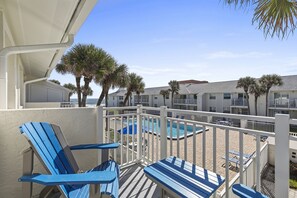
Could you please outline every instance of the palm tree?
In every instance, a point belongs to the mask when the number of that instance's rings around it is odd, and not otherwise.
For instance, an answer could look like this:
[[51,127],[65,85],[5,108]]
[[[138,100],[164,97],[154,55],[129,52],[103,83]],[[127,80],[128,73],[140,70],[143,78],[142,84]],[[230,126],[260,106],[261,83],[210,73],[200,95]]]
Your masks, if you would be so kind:
[[[86,100],[88,93],[89,88],[89,84],[92,80],[94,74],[101,73],[104,71],[102,68],[100,63],[102,54],[104,54],[102,49],[97,48],[91,44],[87,45],[83,44],[77,44],[69,50],[66,54],[62,56],[61,62],[56,67],[56,71],[59,73],[66,74],[66,73],[74,75],[76,79],[76,84],[78,99],[78,103],[79,107],[84,107],[86,104]],[[83,76],[85,84],[82,88],[80,82],[82,78]]]
[[123,65],[117,65],[117,64],[109,70],[103,77],[98,76],[100,77],[95,76],[95,82],[101,85],[102,89],[102,90],[97,102],[97,106],[100,106],[102,102],[104,97],[105,97],[105,102],[106,108],[108,105],[108,93],[110,88],[114,89],[115,87],[119,87],[121,88],[126,86],[127,82],[127,75],[128,69],[126,65],[122,64]]
[[144,82],[140,82],[136,90],[135,91],[138,97],[138,104],[140,100],[140,93],[144,93],[145,83]]
[[179,94],[179,89],[180,89],[178,81],[174,80],[172,80],[168,83],[170,87],[168,90],[170,93],[171,91],[171,108],[173,108],[173,98],[175,94]]
[[59,85],[61,84],[58,80],[52,79],[48,81],[55,83]]
[[251,77],[247,76],[247,77],[241,78],[237,81],[237,85],[236,88],[243,88],[244,91],[247,99],[248,113],[249,115],[250,113],[249,97],[249,89],[252,84],[255,84],[255,79]]
[[69,100],[70,102],[70,97],[77,92],[77,90],[76,86],[71,83],[66,83],[68,84],[65,84],[62,86],[72,91],[69,93]]
[[160,90],[160,95],[162,95],[163,96],[164,106],[166,106],[165,102],[165,98],[169,96],[169,90]]
[[253,24],[257,23],[258,29],[263,29],[264,34],[265,36],[269,35],[272,37],[275,35],[282,39],[287,36],[291,33],[293,33],[297,25],[297,0],[224,0],[228,4],[235,4],[235,6],[246,7],[253,5],[255,7],[254,11],[254,15],[252,20]]
[[142,82],[143,78],[140,76],[139,76],[135,73],[129,73],[128,76],[127,80],[127,84],[126,89],[127,87],[127,92],[124,101],[124,105],[127,105],[128,100],[132,95],[133,92],[135,92],[139,93],[138,95],[139,97],[140,92],[142,92],[142,86],[144,89],[145,85],[143,81]]
[[257,103],[258,99],[261,95],[265,94],[265,88],[257,83],[256,81],[254,85],[253,83],[250,87],[250,91],[249,89],[250,94],[253,94],[254,95],[255,103],[255,115],[257,115]]
[[264,75],[259,79],[260,85],[264,87],[265,91],[266,103],[266,117],[268,114],[268,95],[270,90],[272,86],[282,86],[283,84],[282,78],[278,75],[274,74],[270,75]]

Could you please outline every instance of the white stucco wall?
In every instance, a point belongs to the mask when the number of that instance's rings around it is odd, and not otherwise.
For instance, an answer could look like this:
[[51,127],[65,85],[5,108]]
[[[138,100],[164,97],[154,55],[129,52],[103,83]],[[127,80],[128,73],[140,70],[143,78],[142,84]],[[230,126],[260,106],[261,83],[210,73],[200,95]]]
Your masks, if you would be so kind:
[[[70,145],[73,145],[87,143],[96,143],[97,136],[96,133],[97,132],[96,125],[97,121],[95,108],[68,108],[66,109],[39,109],[33,110],[29,109],[0,111],[0,170],[0,197],[9,197],[14,198],[21,197],[21,183],[18,182],[18,178],[22,175],[22,151],[29,147],[27,140],[21,134],[18,127],[22,124],[29,121],[40,121],[53,123],[60,126],[66,139]],[[74,151],[75,158],[78,162],[80,169],[85,170],[94,167],[97,163],[98,156],[96,150],[89,150],[85,151]],[[44,170],[36,157],[35,158],[35,162],[34,172],[44,172]],[[34,194],[38,193],[42,186],[38,185],[34,185]]]

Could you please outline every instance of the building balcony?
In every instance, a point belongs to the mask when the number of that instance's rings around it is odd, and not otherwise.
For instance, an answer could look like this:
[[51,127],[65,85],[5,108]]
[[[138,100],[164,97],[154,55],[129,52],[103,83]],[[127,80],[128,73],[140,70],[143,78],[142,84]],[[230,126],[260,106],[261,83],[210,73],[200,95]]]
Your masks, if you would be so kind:
[[272,101],[270,101],[269,106],[271,108],[297,108],[297,99],[288,99],[278,98],[280,99],[276,99]]
[[[261,173],[272,158],[275,166],[275,181],[274,194],[278,197],[289,197],[288,183],[289,163],[289,141],[297,142],[297,137],[289,134],[289,125],[297,125],[297,120],[291,119],[286,115],[276,115],[276,117],[262,117],[184,110],[138,106],[136,107],[109,107],[87,108],[75,108],[31,110],[5,111],[1,112],[0,125],[3,130],[0,137],[3,141],[0,145],[0,153],[2,164],[1,168],[11,174],[4,174],[0,183],[0,193],[7,197],[20,197],[22,185],[17,180],[22,171],[22,160],[20,156],[21,151],[29,146],[20,133],[16,132],[21,124],[28,121],[46,121],[60,126],[69,145],[86,143],[119,142],[120,146],[117,150],[110,151],[109,155],[114,158],[121,167],[120,182],[120,197],[157,197],[161,195],[161,191],[156,184],[147,178],[143,172],[144,167],[168,156],[176,156],[192,163],[221,175],[226,178],[225,183],[216,191],[216,197],[233,197],[231,187],[233,183],[241,183],[251,186],[255,186],[258,191],[265,188]],[[206,117],[209,121],[213,117],[224,117],[228,119],[239,119],[243,124],[247,121],[260,121],[275,124],[275,130],[282,133],[276,133],[244,128],[244,124],[240,128],[212,123],[170,117],[166,115],[184,115],[188,118],[195,117]],[[98,151],[92,150],[86,156],[85,152],[74,152],[75,157],[82,168],[86,170],[91,166],[95,166],[98,162]],[[263,137],[273,138],[279,143],[271,150],[268,141],[261,141]],[[132,126],[125,135],[122,130],[130,124]],[[238,151],[242,157],[237,157],[230,151]],[[40,192],[41,186],[33,187],[36,193]],[[245,159],[243,154],[251,154],[251,158]],[[39,172],[41,164],[37,164],[35,172]],[[231,159],[237,159],[238,163],[233,163]],[[16,139],[19,143],[15,146]]]
[[231,106],[235,106],[246,107],[248,106],[248,101],[246,99],[242,98],[238,99],[232,99]]
[[185,105],[197,105],[197,99],[174,99],[174,104]]

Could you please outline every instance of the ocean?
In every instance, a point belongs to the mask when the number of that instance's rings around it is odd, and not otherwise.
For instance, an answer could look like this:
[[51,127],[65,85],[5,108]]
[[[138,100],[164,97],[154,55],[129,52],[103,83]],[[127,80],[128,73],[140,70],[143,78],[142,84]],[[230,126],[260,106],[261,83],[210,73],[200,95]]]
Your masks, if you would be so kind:
[[[98,99],[99,98],[87,98],[87,101],[86,106],[89,107],[95,107],[97,103]],[[71,97],[70,102],[73,103],[77,106],[78,102],[77,98],[72,98]],[[104,99],[101,104],[102,105],[104,105]]]

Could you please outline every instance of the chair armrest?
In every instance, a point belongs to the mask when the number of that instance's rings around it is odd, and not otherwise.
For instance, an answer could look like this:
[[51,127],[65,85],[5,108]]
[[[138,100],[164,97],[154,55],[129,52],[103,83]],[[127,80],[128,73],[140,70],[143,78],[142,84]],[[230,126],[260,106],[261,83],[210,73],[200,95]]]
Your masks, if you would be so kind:
[[114,149],[119,147],[119,144],[117,143],[106,143],[102,144],[84,144],[72,146],[70,146],[71,151],[72,150],[78,150],[93,149]]
[[116,177],[116,173],[115,172],[107,171],[97,171],[93,172],[77,174],[66,174],[54,175],[34,174],[26,176],[23,176],[19,178],[19,182],[32,182],[48,186],[60,185],[71,184],[101,184],[110,183],[114,181]]

